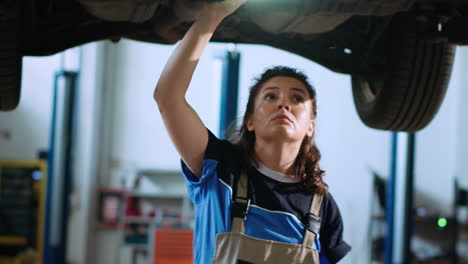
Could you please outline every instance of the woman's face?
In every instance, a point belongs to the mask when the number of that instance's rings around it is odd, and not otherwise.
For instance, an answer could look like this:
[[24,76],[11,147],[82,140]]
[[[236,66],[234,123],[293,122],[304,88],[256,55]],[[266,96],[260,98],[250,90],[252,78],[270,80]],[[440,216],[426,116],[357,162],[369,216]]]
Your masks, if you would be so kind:
[[269,140],[281,137],[286,140],[291,141],[302,141],[305,135],[312,136],[315,125],[312,114],[312,102],[306,87],[301,81],[291,77],[273,77],[261,86],[255,100],[254,112],[247,122],[247,127],[249,131],[254,131],[257,138],[260,137]]

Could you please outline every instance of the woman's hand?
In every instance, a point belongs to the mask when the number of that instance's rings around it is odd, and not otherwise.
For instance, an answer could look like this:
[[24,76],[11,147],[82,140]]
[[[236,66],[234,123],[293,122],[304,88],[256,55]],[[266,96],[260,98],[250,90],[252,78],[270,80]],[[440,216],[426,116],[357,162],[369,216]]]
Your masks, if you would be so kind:
[[243,4],[248,0],[223,0],[225,1],[217,2],[211,2],[206,4],[204,11],[201,15],[209,15],[209,16],[218,18],[222,20],[223,19],[235,11]]

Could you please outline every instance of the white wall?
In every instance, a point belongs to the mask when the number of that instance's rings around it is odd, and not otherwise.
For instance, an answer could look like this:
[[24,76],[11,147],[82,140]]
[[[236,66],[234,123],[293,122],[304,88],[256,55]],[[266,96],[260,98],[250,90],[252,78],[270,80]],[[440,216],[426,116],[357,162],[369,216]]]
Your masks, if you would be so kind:
[[461,47],[457,49],[458,54],[456,58],[457,66],[457,74],[458,98],[456,98],[456,102],[458,105],[458,117],[457,121],[458,127],[456,158],[457,159],[455,173],[454,173],[463,188],[468,189],[468,136],[468,116],[467,112],[468,92],[468,74],[466,74],[468,67],[468,47]]

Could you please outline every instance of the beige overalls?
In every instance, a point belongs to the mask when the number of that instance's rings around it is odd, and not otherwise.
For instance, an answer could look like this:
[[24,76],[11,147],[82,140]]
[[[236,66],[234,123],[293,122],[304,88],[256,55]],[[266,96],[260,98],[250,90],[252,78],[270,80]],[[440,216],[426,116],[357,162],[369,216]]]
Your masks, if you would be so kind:
[[250,201],[247,197],[247,175],[242,171],[238,184],[237,191],[232,206],[233,223],[231,232],[220,233],[217,235],[215,252],[213,258],[213,264],[262,264],[266,263],[271,264],[297,264],[301,263],[312,264],[319,264],[319,256],[318,252],[315,248],[315,239],[319,233],[320,225],[319,211],[321,206],[323,196],[315,194],[311,206],[309,216],[309,225],[306,230],[304,238],[303,244],[296,244],[260,239],[248,236],[244,234],[245,222],[247,215]]

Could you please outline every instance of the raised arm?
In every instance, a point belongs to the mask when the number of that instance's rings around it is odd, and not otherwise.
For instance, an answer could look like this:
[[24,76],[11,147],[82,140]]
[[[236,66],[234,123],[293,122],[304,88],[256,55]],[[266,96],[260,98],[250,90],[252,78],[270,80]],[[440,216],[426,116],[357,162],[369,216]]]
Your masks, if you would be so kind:
[[167,63],[159,80],[153,95],[159,108],[164,123],[174,145],[185,163],[196,176],[201,177],[204,153],[208,140],[207,130],[197,114],[187,102],[185,98],[186,92],[191,80],[193,73],[206,46],[220,22],[228,15],[234,11],[247,0],[228,0],[223,2],[207,3],[197,19],[184,36],[172,54]]

